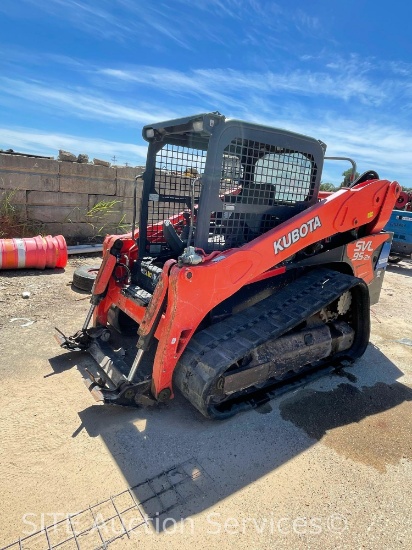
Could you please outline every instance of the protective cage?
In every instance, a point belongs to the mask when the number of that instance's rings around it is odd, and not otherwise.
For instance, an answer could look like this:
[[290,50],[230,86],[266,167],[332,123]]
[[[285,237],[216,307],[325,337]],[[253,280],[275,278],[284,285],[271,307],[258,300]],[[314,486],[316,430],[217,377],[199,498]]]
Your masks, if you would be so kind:
[[316,169],[312,155],[294,150],[247,139],[236,138],[225,148],[223,156],[219,196],[222,202],[221,208],[211,212],[210,230],[207,248],[212,250],[236,247],[246,243],[273,228],[281,222],[307,207],[314,195],[316,176]]
[[154,186],[148,198],[147,239],[149,243],[149,255],[158,255],[164,252],[170,252],[170,247],[165,240],[163,232],[163,224],[164,220],[170,220],[175,228],[178,235],[186,242],[189,236],[190,220],[192,213],[196,216],[195,210],[199,204],[201,188],[201,174],[204,174],[207,150],[196,149],[172,143],[167,143],[156,153],[155,162]]
[[[213,131],[196,136],[187,130],[187,123],[180,133],[178,126],[173,126],[173,132],[162,136],[161,142],[151,146],[147,167],[150,190],[144,196],[142,226],[146,227],[145,253],[154,256],[172,254],[190,243],[208,252],[241,246],[266,232],[316,202],[323,159],[323,148],[316,140],[281,130],[269,133],[262,127],[235,121],[222,121]],[[172,244],[164,231],[164,220],[173,227],[179,238]]]

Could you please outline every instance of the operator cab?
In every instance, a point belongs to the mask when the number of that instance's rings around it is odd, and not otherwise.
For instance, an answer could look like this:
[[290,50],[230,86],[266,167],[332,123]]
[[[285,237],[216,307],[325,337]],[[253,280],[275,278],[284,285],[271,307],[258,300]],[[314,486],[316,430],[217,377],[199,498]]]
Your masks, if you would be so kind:
[[312,138],[283,130],[226,118],[218,113],[207,113],[143,127],[143,136],[149,143],[139,227],[139,258],[149,257],[161,259],[176,257],[189,245],[202,249],[207,253],[241,246],[316,203],[324,157],[324,145]]

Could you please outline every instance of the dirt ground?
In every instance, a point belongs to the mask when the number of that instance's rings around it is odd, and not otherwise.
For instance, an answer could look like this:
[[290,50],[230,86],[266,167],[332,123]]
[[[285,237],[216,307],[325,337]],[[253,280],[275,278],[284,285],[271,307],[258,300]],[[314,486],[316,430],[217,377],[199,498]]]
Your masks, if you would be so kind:
[[[52,336],[56,326],[71,334],[81,327],[89,306],[87,294],[71,287],[73,270],[80,264],[96,264],[96,258],[71,258],[66,270],[22,271],[0,272],[0,372],[2,383],[0,417],[1,424],[0,469],[0,548],[26,537],[23,548],[45,548],[62,543],[59,548],[96,548],[112,538],[119,537],[109,547],[143,547],[208,548],[213,546],[245,548],[401,548],[412,547],[412,300],[412,260],[388,267],[379,304],[372,307],[372,340],[365,354],[342,378],[333,373],[287,394],[258,409],[222,422],[207,421],[179,396],[168,404],[149,409],[125,409],[96,404],[83,384],[77,365],[87,366],[90,356],[61,350]],[[97,517],[104,520],[99,529],[86,527]],[[120,536],[124,527],[136,526],[130,537]],[[28,536],[48,525],[47,534]],[[30,298],[22,298],[23,291],[30,292]]]

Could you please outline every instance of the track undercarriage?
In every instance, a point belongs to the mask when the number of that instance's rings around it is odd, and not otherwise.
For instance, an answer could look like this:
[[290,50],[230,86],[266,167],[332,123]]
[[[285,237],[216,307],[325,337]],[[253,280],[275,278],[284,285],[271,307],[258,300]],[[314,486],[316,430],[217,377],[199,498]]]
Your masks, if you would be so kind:
[[196,334],[191,340],[176,369],[174,381],[179,389],[190,402],[207,417],[227,417],[254,406],[269,396],[274,389],[328,365],[339,366],[343,360],[353,361],[365,351],[369,337],[369,295],[366,285],[359,279],[330,270],[320,269],[303,276],[270,297],[250,308]]
[[[239,412],[259,405],[328,368],[335,369],[354,360],[363,354],[369,340],[369,292],[364,282],[357,278],[327,269],[317,269],[303,275],[270,296],[242,311],[197,332],[191,339],[174,372],[174,385],[202,414],[210,418],[226,418]],[[88,350],[99,365],[93,373],[88,370],[88,386],[98,401],[127,406],[147,406],[156,403],[151,392],[150,368],[156,348],[148,351],[132,383],[127,380],[130,364],[121,352],[113,353],[112,347],[106,341],[107,332],[104,339],[94,338],[89,342]]]

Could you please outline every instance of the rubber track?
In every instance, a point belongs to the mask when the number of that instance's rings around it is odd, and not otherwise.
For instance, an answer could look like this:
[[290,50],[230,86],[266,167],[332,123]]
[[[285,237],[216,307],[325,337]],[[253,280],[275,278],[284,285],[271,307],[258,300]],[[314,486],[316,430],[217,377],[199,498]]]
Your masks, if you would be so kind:
[[329,269],[317,269],[306,274],[283,288],[268,298],[229,318],[197,333],[189,342],[175,370],[174,382],[186,398],[207,417],[226,417],[236,414],[237,410],[220,414],[213,406],[209,406],[208,401],[213,386],[221,375],[229,368],[252,350],[270,339],[276,338],[292,329],[339,297],[342,293],[364,281]]

